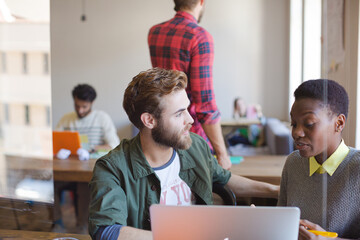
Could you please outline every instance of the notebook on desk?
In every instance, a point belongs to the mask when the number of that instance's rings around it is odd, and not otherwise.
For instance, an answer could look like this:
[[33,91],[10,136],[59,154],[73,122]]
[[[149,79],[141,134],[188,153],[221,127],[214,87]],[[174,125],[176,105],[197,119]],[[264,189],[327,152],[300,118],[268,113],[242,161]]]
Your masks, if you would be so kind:
[[258,207],[254,208],[250,207],[230,206],[206,206],[202,205],[186,206],[177,206],[154,205],[150,206],[151,226],[154,240],[166,240],[170,239],[175,240],[235,240],[239,239],[250,240],[298,240],[298,233],[300,213],[300,209],[293,207]]
[[76,155],[77,150],[81,147],[81,145],[80,136],[78,132],[68,131],[53,131],[53,154],[56,155],[60,149],[64,148],[70,150],[72,155]]

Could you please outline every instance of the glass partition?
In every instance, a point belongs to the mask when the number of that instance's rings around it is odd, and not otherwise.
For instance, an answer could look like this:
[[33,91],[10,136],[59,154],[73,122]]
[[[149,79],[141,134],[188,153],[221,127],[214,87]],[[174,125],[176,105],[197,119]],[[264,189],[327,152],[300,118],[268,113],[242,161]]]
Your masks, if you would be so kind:
[[[52,204],[54,200],[52,163],[51,106],[51,88],[49,56],[50,52],[50,39],[48,14],[49,10],[48,5],[36,1],[26,8],[22,7],[23,1],[1,1],[0,18],[0,198],[0,227],[7,229],[24,229],[28,230],[49,229],[52,223]],[[31,13],[31,8],[36,9],[36,13]]]

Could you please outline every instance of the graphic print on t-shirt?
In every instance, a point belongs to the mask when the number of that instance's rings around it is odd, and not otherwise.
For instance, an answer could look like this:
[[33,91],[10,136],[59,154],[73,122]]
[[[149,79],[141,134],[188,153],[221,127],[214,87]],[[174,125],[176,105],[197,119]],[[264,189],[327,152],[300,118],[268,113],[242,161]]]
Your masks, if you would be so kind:
[[161,188],[161,193],[160,204],[169,205],[191,205],[192,201],[192,196],[191,191],[188,185],[179,177],[180,167],[180,160],[175,150],[174,151],[172,157],[169,162],[162,166],[157,168],[153,168],[155,172],[160,180]]

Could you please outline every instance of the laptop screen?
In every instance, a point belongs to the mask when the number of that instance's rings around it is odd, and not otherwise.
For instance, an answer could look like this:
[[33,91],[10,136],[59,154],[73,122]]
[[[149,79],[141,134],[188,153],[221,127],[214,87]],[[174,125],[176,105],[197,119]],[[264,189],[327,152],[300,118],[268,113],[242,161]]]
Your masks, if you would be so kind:
[[68,131],[53,131],[53,154],[56,155],[61,148],[65,149],[70,150],[72,155],[76,155],[77,150],[81,147],[80,137],[78,132]]
[[300,214],[300,209],[293,207],[259,207],[221,206],[202,206],[204,205],[182,206],[151,205],[150,210],[151,224],[154,240],[176,239],[189,240],[193,239],[196,240],[233,240],[237,239],[254,240],[298,240],[298,234]]

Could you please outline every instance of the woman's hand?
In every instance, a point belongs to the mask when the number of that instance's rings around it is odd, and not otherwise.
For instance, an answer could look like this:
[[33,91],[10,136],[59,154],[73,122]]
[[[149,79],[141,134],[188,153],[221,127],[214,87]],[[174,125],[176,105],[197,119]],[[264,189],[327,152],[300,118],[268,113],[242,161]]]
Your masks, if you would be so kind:
[[314,234],[308,231],[308,230],[327,231],[318,225],[307,220],[300,220],[299,235],[299,240],[329,240],[330,238],[325,237],[317,235]]

